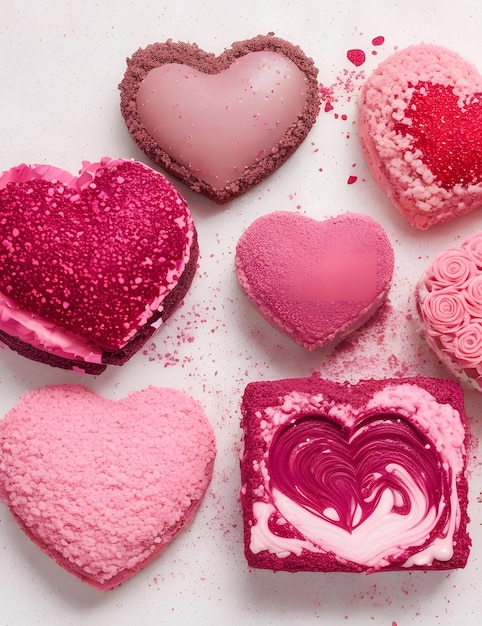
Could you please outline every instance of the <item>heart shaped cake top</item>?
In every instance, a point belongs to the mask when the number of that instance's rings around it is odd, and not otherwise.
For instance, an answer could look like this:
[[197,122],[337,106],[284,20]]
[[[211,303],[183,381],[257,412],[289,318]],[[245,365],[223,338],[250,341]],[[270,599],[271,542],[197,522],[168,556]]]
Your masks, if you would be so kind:
[[421,44],[397,52],[382,63],[368,79],[362,90],[359,107],[359,135],[364,152],[375,179],[404,217],[415,227],[423,229],[478,208],[482,203],[482,168],[481,164],[482,144],[482,78],[476,68],[455,53],[440,46]]
[[295,213],[279,211],[256,219],[242,235],[237,245],[235,263],[240,284],[252,302],[267,321],[309,350],[343,338],[367,321],[383,302],[390,285],[394,263],[393,249],[383,228],[367,215],[347,213],[321,222]]
[[352,571],[417,568],[441,569],[465,566],[470,542],[466,534],[467,481],[464,477],[466,424],[461,387],[450,381],[421,378],[361,382],[354,386],[314,378],[251,383],[245,390],[242,407],[245,446],[241,464],[243,483],[241,494],[245,526],[245,549],[249,565],[277,570]]
[[126,398],[116,401],[103,398],[81,386],[60,385],[27,392],[0,423],[0,495],[28,537],[61,566],[87,583],[104,591],[121,584],[160,554],[194,515],[210,482],[215,454],[215,444],[213,431],[200,405],[186,394],[176,390],[151,387],[130,393]]
[[[53,166],[19,166],[8,171],[0,179],[0,263],[2,270],[0,277],[0,330],[40,349],[71,359],[82,358],[87,361],[101,363],[104,352],[114,352],[124,349],[142,329],[164,319],[163,309],[180,283],[187,268],[196,262],[197,248],[194,224],[186,203],[166,178],[140,162],[105,159],[98,163],[85,163],[77,177]],[[193,277],[189,276],[181,290],[183,296]]]
[[430,347],[440,360],[461,380],[482,392],[482,232],[478,232],[468,238],[458,247],[452,247],[444,251],[437,256],[418,282],[416,289],[416,301],[423,332]]
[[246,191],[277,169],[299,146],[315,122],[320,106],[316,79],[317,73],[312,61],[297,47],[281,39],[268,35],[237,43],[218,56],[203,51],[194,44],[167,42],[152,45],[136,52],[128,62],[128,67],[121,85],[121,109],[130,133],[142,150],[155,161],[190,187],[223,204]]

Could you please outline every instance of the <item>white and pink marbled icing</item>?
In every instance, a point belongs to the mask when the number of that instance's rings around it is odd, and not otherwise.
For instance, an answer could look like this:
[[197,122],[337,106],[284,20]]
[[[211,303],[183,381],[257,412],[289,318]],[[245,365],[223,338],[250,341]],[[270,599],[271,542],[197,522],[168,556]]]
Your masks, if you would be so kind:
[[246,169],[268,155],[302,113],[307,94],[306,76],[294,63],[283,55],[269,51],[260,51],[247,54],[235,60],[229,68],[217,74],[207,74],[180,63],[165,64],[151,70],[140,85],[137,96],[137,106],[139,117],[144,127],[160,147],[199,178],[214,187],[221,188],[238,178]]
[[[452,558],[454,534],[460,523],[461,513],[457,495],[456,479],[464,467],[464,430],[457,411],[448,404],[441,404],[426,390],[411,384],[391,385],[375,394],[363,409],[363,413],[369,415],[395,413],[411,423],[432,442],[442,470],[447,475],[448,495],[437,503],[433,496],[429,481],[414,479],[421,469],[407,467],[397,459],[396,449],[386,461],[384,471],[402,491],[389,487],[390,478],[379,493],[371,492],[366,500],[358,504],[364,506],[377,496],[378,501],[369,514],[362,517],[361,510],[355,509],[351,515],[352,528],[348,529],[339,523],[338,510],[329,508],[319,512],[310,512],[309,507],[270,485],[269,454],[254,463],[253,468],[259,476],[258,499],[253,505],[254,523],[251,530],[250,549],[254,554],[266,550],[282,559],[292,554],[300,555],[303,549],[315,553],[332,552],[339,558],[375,569],[388,566],[392,559],[400,558],[409,547],[421,546],[420,550],[401,563],[405,567],[430,565],[434,560],[448,561]],[[321,394],[314,396],[295,392],[284,397],[279,407],[269,407],[258,414],[263,437],[269,449],[279,428],[289,424],[303,414],[323,414],[344,427],[351,428],[359,421],[361,411],[347,404],[343,405],[326,402]],[[288,523],[300,532],[303,538],[274,533],[270,524],[274,518],[281,527]],[[430,535],[448,509],[448,516],[443,529],[424,547]],[[358,431],[353,431],[350,446],[372,426],[370,422]],[[309,443],[307,439],[298,445],[296,455]],[[309,468],[304,467],[303,471],[312,472]],[[320,471],[313,466],[313,472]]]
[[417,305],[421,319],[425,336],[430,347],[454,374],[482,391],[482,232],[478,232],[464,241],[461,247],[447,249],[437,256],[416,287]]

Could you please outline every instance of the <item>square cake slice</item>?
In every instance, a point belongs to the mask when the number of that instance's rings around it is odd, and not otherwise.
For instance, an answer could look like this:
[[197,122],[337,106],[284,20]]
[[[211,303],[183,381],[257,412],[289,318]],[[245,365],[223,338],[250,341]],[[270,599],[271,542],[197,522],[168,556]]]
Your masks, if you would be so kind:
[[245,390],[242,403],[242,425],[244,436],[241,466],[245,553],[249,566],[277,571],[370,572],[407,569],[442,570],[465,567],[471,543],[467,530],[468,487],[465,473],[468,430],[462,388],[453,381],[421,377],[362,381],[357,384],[331,382],[314,376],[310,378],[250,383]]

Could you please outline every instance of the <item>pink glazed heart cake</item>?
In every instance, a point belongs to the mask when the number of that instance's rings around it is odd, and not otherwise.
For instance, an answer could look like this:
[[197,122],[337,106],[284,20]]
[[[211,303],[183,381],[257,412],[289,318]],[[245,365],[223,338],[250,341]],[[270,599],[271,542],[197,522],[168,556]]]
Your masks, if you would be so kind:
[[165,177],[140,162],[106,158],[97,163],[85,162],[77,177],[50,165],[20,165],[4,173],[0,181],[0,339],[10,347],[28,358],[54,366],[98,374],[109,364],[121,365],[134,355],[184,298],[195,274],[199,252],[195,227],[187,204]]
[[479,391],[482,390],[482,232],[477,232],[464,241],[461,246],[448,248],[436,257],[420,279],[416,287],[416,300],[422,331],[432,351],[449,370],[463,382],[467,383]]
[[477,69],[454,52],[435,45],[419,44],[397,52],[379,65],[362,88],[359,105],[359,137],[369,166],[375,179],[394,205],[410,224],[422,230],[471,211],[482,205],[482,78]]
[[261,315],[276,328],[307,349],[312,350],[334,341],[339,341],[364,324],[384,302],[391,282],[394,264],[393,249],[383,228],[370,217],[360,214],[348,213],[323,221],[319,221],[291,212],[279,211],[260,217],[249,226],[239,239],[236,250],[235,265],[240,285]]
[[467,424],[461,387],[453,381],[418,377],[402,379],[362,381],[356,385],[313,378],[249,383],[242,400],[242,424],[244,439],[241,463],[245,553],[249,566],[277,571],[372,572],[391,570],[442,570],[465,567],[471,543],[467,531],[467,482],[465,477]]
[[316,120],[320,106],[318,94],[317,71],[312,61],[296,46],[271,34],[235,43],[218,56],[204,51],[194,44],[168,41],[151,45],[134,53],[127,63],[127,69],[120,85],[121,111],[131,135],[141,149],[154,161],[195,191],[203,194],[218,203],[224,203],[246,192],[281,166],[303,141]]
[[0,423],[0,499],[5,501],[15,519],[28,537],[65,570],[103,592],[120,585],[156,558],[193,518],[200,505],[211,479],[215,454],[215,442],[213,430],[199,403],[182,392],[173,389],[149,387],[117,401],[106,399],[83,387],[75,385],[59,385],[27,392]]

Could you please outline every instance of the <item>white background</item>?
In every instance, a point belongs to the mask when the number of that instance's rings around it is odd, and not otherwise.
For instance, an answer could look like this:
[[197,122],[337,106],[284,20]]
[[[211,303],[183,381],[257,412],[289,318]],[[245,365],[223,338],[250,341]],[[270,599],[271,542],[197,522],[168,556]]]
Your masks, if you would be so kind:
[[[319,81],[337,97],[333,112],[322,112],[308,139],[281,169],[246,195],[221,208],[178,185],[190,205],[199,233],[201,253],[198,273],[183,306],[142,351],[122,368],[113,367],[99,377],[88,377],[29,362],[4,347],[0,349],[0,415],[4,415],[25,390],[46,384],[81,383],[113,399],[150,384],[181,388],[202,402],[217,434],[218,452],[213,481],[195,522],[154,562],[118,589],[103,595],[67,574],[26,539],[4,506],[0,504],[0,626],[44,625],[279,624],[479,624],[482,611],[481,552],[482,548],[480,455],[475,447],[470,450],[470,531],[474,544],[467,569],[448,573],[389,573],[372,575],[290,574],[248,570],[242,551],[242,520],[238,500],[240,484],[237,456],[240,444],[239,403],[245,386],[249,381],[308,375],[315,371],[337,380],[417,374],[448,376],[428,351],[411,318],[414,283],[435,254],[481,228],[480,212],[423,232],[416,231],[391,207],[368,174],[355,133],[357,91],[365,75],[397,48],[424,41],[453,48],[482,69],[480,38],[482,6],[478,0],[424,0],[392,1],[246,0],[238,5],[227,0],[111,0],[2,1],[0,25],[0,167],[2,171],[20,163],[51,163],[75,173],[83,160],[95,161],[104,155],[148,161],[130,139],[119,111],[118,85],[125,71],[125,58],[141,47],[170,38],[194,43],[217,54],[234,41],[272,32],[301,46],[319,68]],[[321,219],[349,210],[371,215],[385,227],[395,251],[396,267],[388,305],[380,315],[331,354],[326,349],[309,353],[264,323],[238,288],[232,264],[237,238],[256,217],[275,210],[290,210]],[[482,396],[467,390],[466,404],[475,440],[481,433]],[[367,61],[358,69],[347,60],[346,52],[357,47],[367,52]],[[385,44],[374,48],[372,38],[385,36]],[[346,184],[350,174],[359,177],[353,185]]]

